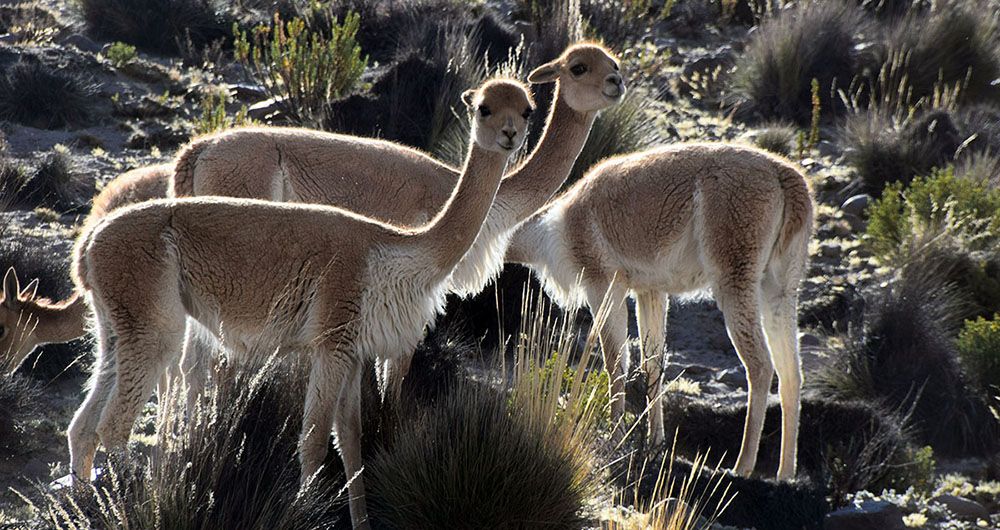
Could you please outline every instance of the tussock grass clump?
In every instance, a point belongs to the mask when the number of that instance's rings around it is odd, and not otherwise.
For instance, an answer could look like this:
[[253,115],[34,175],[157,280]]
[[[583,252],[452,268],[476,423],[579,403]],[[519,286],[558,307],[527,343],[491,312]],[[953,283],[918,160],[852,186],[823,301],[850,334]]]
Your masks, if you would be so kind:
[[26,426],[26,422],[38,414],[38,400],[40,393],[37,384],[19,375],[0,373],[0,449],[6,454],[20,447],[23,442],[20,438],[24,433]]
[[988,13],[989,8],[981,2],[937,2],[935,9],[923,11],[913,10],[890,30],[880,52],[876,52],[876,64],[898,63],[892,68],[897,82],[892,85],[894,90],[901,86],[912,102],[932,98],[943,89],[958,88],[957,99],[962,102],[989,101],[1000,101],[1000,87],[993,83],[1000,75],[1000,46],[997,39],[999,29],[995,18]]
[[225,4],[216,0],[81,0],[76,3],[90,31],[97,36],[129,43],[149,51],[167,54],[179,54],[186,43],[201,48],[230,36],[233,17],[227,10]]
[[985,394],[992,395],[1000,394],[1000,314],[996,314],[991,321],[981,317],[966,322],[958,337],[958,350],[961,357],[962,363],[970,377],[977,381]]
[[847,2],[801,2],[794,8],[782,10],[777,16],[764,21],[752,36],[745,52],[739,57],[731,84],[730,104],[735,107],[737,117],[748,120],[759,119],[782,119],[808,126],[812,111],[811,85],[813,78],[818,80],[823,112],[825,116],[834,115],[840,108],[830,96],[834,88],[846,88],[854,78],[863,60],[856,48],[865,27],[862,16],[857,7]]
[[36,60],[22,60],[8,67],[0,77],[0,120],[7,120],[38,128],[53,129],[83,125],[89,119],[95,89],[93,85],[79,76],[65,70],[50,67]]
[[372,514],[391,528],[484,528],[517,527],[534,524],[557,528],[571,528],[581,524],[587,488],[577,456],[569,453],[572,449],[547,439],[545,426],[534,425],[525,414],[509,404],[504,393],[463,382],[415,420],[411,418],[399,429],[392,450],[376,453],[366,466]]
[[332,528],[337,520],[334,511],[343,501],[323,476],[300,492],[296,449],[301,419],[305,377],[296,366],[276,365],[273,360],[258,368],[223,368],[205,394],[196,409],[184,415],[184,396],[176,393],[163,401],[165,419],[157,433],[155,455],[146,458],[136,446],[127,454],[113,454],[102,476],[93,484],[47,494],[37,507],[47,523],[59,527],[145,528],[152,526],[181,529],[238,528],[284,528],[299,529]]
[[845,122],[841,130],[841,137],[847,147],[845,160],[856,170],[858,179],[855,185],[859,190],[877,197],[888,184],[895,182],[909,183],[917,174],[925,174],[933,168],[950,163],[964,139],[950,114],[941,110],[929,112],[912,118],[897,119],[880,110],[871,110],[852,114]]
[[368,57],[363,57],[355,38],[361,20],[356,13],[348,13],[342,22],[335,17],[329,17],[329,27],[313,27],[312,21],[297,17],[285,23],[277,13],[271,26],[259,25],[249,32],[236,32],[235,55],[275,101],[286,117],[299,124],[316,125],[324,121],[326,108],[330,101],[350,93],[366,66]]
[[793,143],[796,137],[797,131],[795,127],[786,123],[777,122],[769,124],[765,124],[757,134],[754,141],[756,145],[762,149],[784,156],[789,156],[791,152]]
[[906,411],[911,419],[918,440],[933,447],[935,451],[947,455],[987,454],[996,450],[1000,427],[981,398],[967,381],[958,362],[959,356],[954,338],[964,310],[954,291],[943,283],[936,271],[912,261],[902,271],[897,280],[881,290],[869,293],[860,312],[859,324],[849,331],[842,345],[831,350],[832,363],[816,374],[817,387],[828,397],[881,403],[893,410]]
[[395,528],[490,528],[542,526],[573,529],[584,523],[584,508],[596,490],[594,451],[597,434],[596,423],[600,401],[586,391],[584,370],[576,370],[571,381],[545,375],[547,365],[550,374],[562,374],[568,366],[568,355],[555,352],[568,352],[575,339],[567,326],[549,326],[548,309],[525,303],[524,322],[516,348],[512,377],[498,388],[459,380],[448,394],[399,425],[391,446],[381,448],[366,462],[369,509],[382,524]]
[[22,206],[33,208],[41,207],[50,208],[59,212],[70,212],[86,204],[95,193],[94,183],[81,174],[68,148],[58,144],[42,161],[22,189],[19,202]]

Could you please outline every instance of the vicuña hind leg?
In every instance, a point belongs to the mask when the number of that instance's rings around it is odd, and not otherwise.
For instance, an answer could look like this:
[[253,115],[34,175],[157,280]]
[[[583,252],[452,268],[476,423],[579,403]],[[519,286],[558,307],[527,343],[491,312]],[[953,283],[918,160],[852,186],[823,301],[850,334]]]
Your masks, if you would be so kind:
[[665,362],[665,331],[668,300],[664,292],[644,292],[636,295],[636,303],[638,327],[642,357],[642,365],[647,377],[646,402],[648,410],[648,436],[653,445],[660,445],[665,439],[663,420],[662,391],[662,375]]
[[792,295],[782,297],[765,304],[764,316],[763,320],[771,353],[771,357],[778,376],[782,415],[782,433],[780,463],[777,474],[778,480],[789,480],[795,477],[796,468],[802,377],[797,335],[797,301],[793,291]]
[[93,377],[93,384],[80,408],[76,411],[67,431],[70,454],[70,469],[77,480],[89,481],[98,444],[97,426],[114,384],[116,370],[115,365],[115,348],[110,327],[106,318],[97,311],[95,318],[99,362]]
[[745,368],[748,385],[748,405],[741,448],[734,471],[741,476],[749,476],[754,469],[765,417],[769,392],[774,371],[768,353],[761,322],[760,299],[759,289],[755,285],[751,287],[742,287],[725,286],[715,289],[716,300],[723,313],[730,338]]
[[106,448],[124,446],[128,439],[135,419],[141,414],[142,409],[152,394],[159,377],[169,363],[175,361],[179,356],[183,338],[183,318],[176,325],[165,328],[146,330],[131,330],[126,333],[119,333],[116,350],[117,372],[113,388],[98,425],[98,433]]

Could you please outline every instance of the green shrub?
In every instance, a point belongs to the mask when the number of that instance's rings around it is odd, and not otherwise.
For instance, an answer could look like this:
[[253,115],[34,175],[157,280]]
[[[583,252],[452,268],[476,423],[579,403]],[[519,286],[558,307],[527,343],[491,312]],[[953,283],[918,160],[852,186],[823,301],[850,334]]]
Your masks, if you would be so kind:
[[80,10],[89,30],[97,36],[122,41],[153,52],[176,54],[180,52],[183,43],[190,41],[192,45],[201,48],[228,37],[233,18],[222,1],[214,0],[79,0],[76,4]]
[[252,125],[255,121],[250,119],[245,105],[240,108],[235,115],[229,116],[226,111],[227,96],[224,92],[216,91],[209,91],[201,100],[199,104],[200,115],[194,122],[196,134],[206,134],[220,131],[234,127]]
[[798,2],[795,8],[783,9],[776,17],[765,20],[752,35],[745,51],[739,56],[730,87],[729,103],[736,108],[736,116],[745,119],[783,119],[808,127],[812,113],[812,79],[818,81],[825,116],[834,116],[841,107],[834,105],[829,96],[834,88],[846,88],[859,69],[862,61],[858,51],[859,35],[864,29],[863,18],[856,7],[846,2]]
[[108,49],[106,53],[107,58],[115,67],[119,68],[132,61],[136,56],[136,47],[123,42],[114,42]]
[[987,182],[956,177],[952,168],[934,171],[930,176],[915,179],[908,188],[899,183],[889,184],[881,198],[870,207],[866,240],[877,256],[886,262],[906,255],[922,242],[932,241],[943,232],[960,239],[969,250],[987,250],[995,248],[1000,236],[1000,190],[990,188]]
[[958,337],[958,350],[968,374],[978,381],[985,392],[992,394],[1000,393],[1000,314],[996,314],[992,320],[981,318],[967,321]]
[[329,101],[350,93],[366,67],[367,61],[355,39],[361,18],[355,13],[349,13],[340,24],[336,17],[331,17],[329,28],[310,28],[305,19],[297,18],[284,22],[277,13],[272,26],[259,25],[248,33],[236,28],[235,55],[275,101],[287,117],[300,124],[322,124]]
[[92,101],[95,90],[94,85],[68,70],[50,67],[36,60],[23,59],[8,68],[0,77],[0,120],[7,120],[38,128],[51,129],[84,125],[91,114]]

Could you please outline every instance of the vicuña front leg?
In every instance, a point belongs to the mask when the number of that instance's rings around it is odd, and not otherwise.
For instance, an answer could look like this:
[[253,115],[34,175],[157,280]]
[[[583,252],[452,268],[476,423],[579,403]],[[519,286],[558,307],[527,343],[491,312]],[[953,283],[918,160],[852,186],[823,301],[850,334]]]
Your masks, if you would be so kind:
[[94,383],[80,408],[76,411],[67,431],[70,453],[70,467],[75,480],[89,481],[98,444],[97,426],[115,383],[115,347],[108,321],[98,313],[95,318],[99,362],[94,375]]
[[724,315],[727,331],[745,369],[748,385],[748,404],[744,432],[739,455],[734,471],[741,476],[749,476],[754,470],[767,407],[767,402],[774,371],[769,357],[761,323],[760,298],[756,288],[738,289],[723,287],[715,290],[717,302]]
[[645,292],[636,295],[636,308],[643,368],[646,373],[647,382],[646,393],[646,404],[648,411],[648,434],[650,442],[655,446],[663,443],[665,436],[663,418],[662,392],[663,368],[665,364],[665,334],[668,300],[665,293],[657,292]]

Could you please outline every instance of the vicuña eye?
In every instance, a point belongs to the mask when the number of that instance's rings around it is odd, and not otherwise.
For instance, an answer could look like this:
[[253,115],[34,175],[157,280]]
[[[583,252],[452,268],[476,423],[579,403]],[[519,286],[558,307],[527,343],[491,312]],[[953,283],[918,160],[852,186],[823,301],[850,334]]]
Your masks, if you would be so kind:
[[570,72],[575,76],[580,76],[588,71],[588,67],[584,64],[578,64],[570,68]]
[[480,105],[478,109],[481,117],[489,117],[492,113],[490,109],[486,106],[484,105]]

